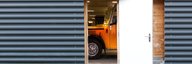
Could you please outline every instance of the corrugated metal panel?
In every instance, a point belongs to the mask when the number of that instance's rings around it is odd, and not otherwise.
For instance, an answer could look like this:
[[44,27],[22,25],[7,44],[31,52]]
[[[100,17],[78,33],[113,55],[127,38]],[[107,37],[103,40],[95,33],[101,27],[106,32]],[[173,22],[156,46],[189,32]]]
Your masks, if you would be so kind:
[[165,64],[192,64],[192,0],[165,0],[165,56],[164,61],[165,59]]
[[0,0],[0,64],[84,64],[84,0]]

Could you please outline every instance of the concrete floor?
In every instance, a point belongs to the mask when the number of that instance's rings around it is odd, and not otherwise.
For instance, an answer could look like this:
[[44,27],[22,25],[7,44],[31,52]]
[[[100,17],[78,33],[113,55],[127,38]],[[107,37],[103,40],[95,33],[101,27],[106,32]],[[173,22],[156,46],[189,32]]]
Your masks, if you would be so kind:
[[104,55],[103,57],[99,59],[89,60],[89,64],[117,64],[117,55]]
[[117,51],[115,50],[106,50],[106,54],[105,55],[104,50],[102,56],[100,59],[96,59],[92,60],[94,59],[90,60],[89,59],[89,64],[117,64]]
[[[117,56],[115,55],[106,55],[102,57],[103,58],[93,60],[89,60],[89,64],[117,64]],[[157,57],[154,57],[153,60],[153,64],[162,64],[162,59]]]
[[[117,61],[117,53],[114,51],[107,51],[107,54],[104,54],[104,52],[102,58],[98,59],[93,59],[91,60],[90,58],[89,63],[90,64],[118,64]],[[153,64],[164,64],[162,62],[162,58],[158,57],[153,57]]]
[[153,64],[162,64],[162,59],[158,57],[154,57],[153,60]]

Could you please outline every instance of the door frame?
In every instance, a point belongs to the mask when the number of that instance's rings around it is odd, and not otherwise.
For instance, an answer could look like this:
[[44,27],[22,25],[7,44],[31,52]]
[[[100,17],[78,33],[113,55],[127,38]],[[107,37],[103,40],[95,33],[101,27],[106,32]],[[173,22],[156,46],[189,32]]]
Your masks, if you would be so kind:
[[89,64],[88,61],[89,60],[88,57],[88,9],[87,0],[84,0],[84,62],[85,64]]

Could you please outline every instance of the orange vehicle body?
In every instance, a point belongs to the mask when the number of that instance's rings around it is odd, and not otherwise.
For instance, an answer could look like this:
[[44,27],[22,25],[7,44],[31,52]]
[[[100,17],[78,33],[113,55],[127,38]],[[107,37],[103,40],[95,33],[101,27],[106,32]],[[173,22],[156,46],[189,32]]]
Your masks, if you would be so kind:
[[102,43],[102,45],[104,48],[105,49],[117,50],[117,16],[116,16],[117,14],[115,10],[117,8],[112,7],[114,8],[111,8],[107,14],[105,15],[104,22],[105,23],[94,26],[89,26],[88,29],[88,33],[89,37],[94,37],[100,39],[100,43]]
[[90,26],[88,31],[89,35],[89,36],[96,37],[102,39],[103,43],[102,41],[104,47],[106,48],[104,49],[117,49],[117,25],[102,25],[98,26]]

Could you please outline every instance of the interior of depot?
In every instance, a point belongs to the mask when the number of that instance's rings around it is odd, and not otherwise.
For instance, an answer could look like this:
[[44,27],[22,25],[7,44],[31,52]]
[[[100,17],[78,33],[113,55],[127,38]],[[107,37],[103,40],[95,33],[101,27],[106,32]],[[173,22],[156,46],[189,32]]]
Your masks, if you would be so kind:
[[[117,12],[118,0],[86,0],[87,9],[88,17],[87,23],[88,25],[88,53],[90,61],[88,62],[91,64],[107,64],[105,63],[109,64],[111,63],[116,64],[117,62],[117,29]],[[97,51],[97,53],[96,54],[93,52]],[[100,51],[101,50],[103,51]]]
[[109,15],[109,13],[113,7],[117,4],[118,1],[116,0],[87,0],[88,5],[87,3],[88,7],[88,25],[90,26],[94,26],[100,24],[102,24],[104,20],[104,18],[105,18],[108,13]]

